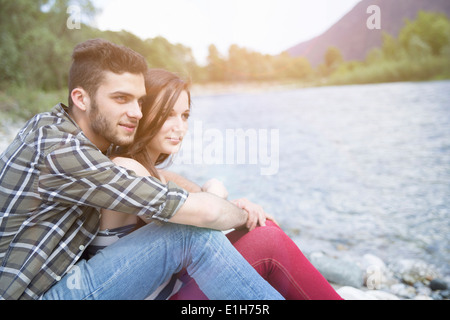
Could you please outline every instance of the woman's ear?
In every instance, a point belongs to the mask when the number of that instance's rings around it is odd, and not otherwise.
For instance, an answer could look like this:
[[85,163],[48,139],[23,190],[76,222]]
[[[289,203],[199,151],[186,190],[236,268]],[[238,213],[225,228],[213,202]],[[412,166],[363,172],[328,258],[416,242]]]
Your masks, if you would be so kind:
[[85,90],[79,87],[76,88],[71,91],[71,98],[74,106],[81,110],[81,111],[85,111],[87,110],[87,106],[90,100],[89,101],[89,96]]

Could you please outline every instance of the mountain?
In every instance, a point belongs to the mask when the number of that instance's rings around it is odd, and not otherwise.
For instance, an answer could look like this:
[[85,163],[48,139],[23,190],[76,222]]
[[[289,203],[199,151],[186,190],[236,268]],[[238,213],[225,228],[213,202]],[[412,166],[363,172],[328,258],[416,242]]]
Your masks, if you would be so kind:
[[[341,52],[345,60],[363,60],[371,49],[375,47],[380,47],[382,43],[382,33],[385,32],[393,36],[397,37],[399,32],[404,25],[405,19],[414,20],[420,10],[426,11],[441,12],[446,14],[450,17],[450,0],[363,0],[324,33],[308,41],[299,44],[286,50],[294,57],[303,56],[307,58],[314,67],[323,62],[326,50],[331,46],[337,47]],[[380,29],[369,29],[367,26],[367,20],[373,15],[373,11],[367,12],[368,7],[372,5],[377,5],[380,9]]]

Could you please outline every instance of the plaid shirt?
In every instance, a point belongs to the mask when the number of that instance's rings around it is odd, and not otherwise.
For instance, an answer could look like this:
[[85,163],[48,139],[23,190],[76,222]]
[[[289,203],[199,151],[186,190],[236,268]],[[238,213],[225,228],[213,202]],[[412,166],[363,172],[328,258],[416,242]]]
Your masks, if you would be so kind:
[[98,231],[100,207],[127,213],[135,214],[165,221],[172,217],[187,198],[187,192],[172,183],[165,185],[152,177],[136,177],[133,173],[115,165],[91,143],[64,110],[65,106],[60,103],[49,112],[40,114],[31,119],[19,133],[13,142],[0,157],[0,299],[37,299],[55,283],[60,280],[77,261],[84,250],[93,239]]

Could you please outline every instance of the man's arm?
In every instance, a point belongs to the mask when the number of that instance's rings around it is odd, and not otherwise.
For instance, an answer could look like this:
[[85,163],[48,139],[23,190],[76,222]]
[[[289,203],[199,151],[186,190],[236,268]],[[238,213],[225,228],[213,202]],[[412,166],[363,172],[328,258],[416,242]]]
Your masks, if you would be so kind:
[[[183,177],[177,174],[166,171],[160,171],[166,181],[171,181],[190,192],[191,192],[183,205],[178,210],[173,217],[168,220],[173,223],[183,224],[219,230],[227,230],[243,226],[247,221],[248,217],[248,213],[230,202],[210,193],[202,192],[199,186]],[[149,176],[150,174],[140,163],[132,159],[126,158],[115,158],[114,162],[118,165],[133,171],[140,176]]]
[[[206,182],[203,187],[198,186],[197,184],[176,173],[164,170],[160,170],[160,175],[164,177],[168,181],[172,181],[185,189],[191,193],[203,191],[214,194],[221,198],[226,199],[228,195],[228,192],[221,182],[215,179],[212,179]],[[262,207],[244,198],[236,200],[230,202],[234,204],[245,211],[247,215],[246,227],[251,231],[258,225],[265,226],[266,219],[268,219],[279,225],[272,216],[264,211]]]
[[177,212],[169,221],[175,223],[191,225],[219,230],[227,230],[240,227],[246,224],[248,218],[248,214],[246,211],[239,208],[230,202],[212,194],[203,192],[197,193],[190,193],[186,201]]
[[170,171],[162,170],[158,170],[159,174],[164,177],[166,181],[171,181],[173,182],[180,187],[188,191],[189,192],[202,192],[202,190],[200,186],[195,183],[176,173]]

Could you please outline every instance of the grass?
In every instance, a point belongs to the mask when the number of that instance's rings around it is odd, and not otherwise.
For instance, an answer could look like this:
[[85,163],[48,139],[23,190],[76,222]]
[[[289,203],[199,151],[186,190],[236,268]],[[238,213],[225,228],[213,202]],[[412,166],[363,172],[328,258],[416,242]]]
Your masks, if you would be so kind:
[[335,85],[354,84],[379,83],[386,82],[411,81],[418,81],[435,80],[450,79],[450,59],[446,57],[425,57],[413,61],[409,59],[397,60],[388,60],[369,65],[362,66],[358,67],[351,71],[337,72],[332,75],[327,83]]
[[50,92],[35,89],[31,89],[20,87],[10,87],[4,91],[0,91],[0,116],[2,120],[7,118],[13,121],[17,121],[31,118],[33,116],[38,113],[50,110],[54,105],[61,102],[66,103],[67,99],[67,90],[50,91]]

